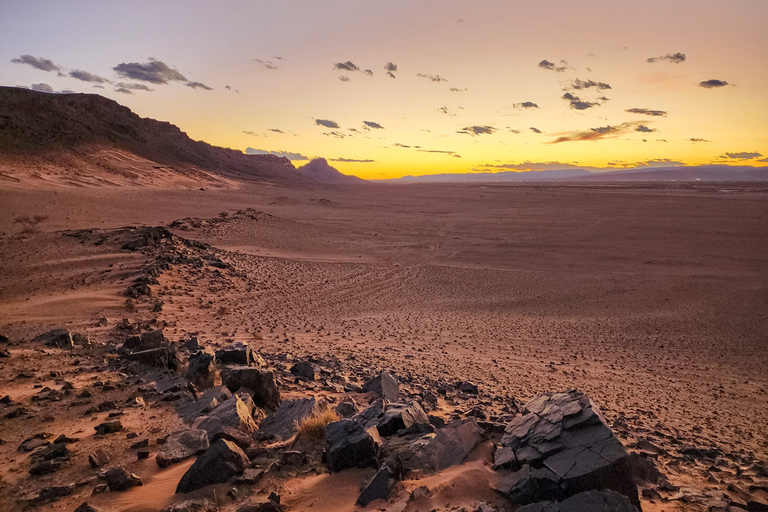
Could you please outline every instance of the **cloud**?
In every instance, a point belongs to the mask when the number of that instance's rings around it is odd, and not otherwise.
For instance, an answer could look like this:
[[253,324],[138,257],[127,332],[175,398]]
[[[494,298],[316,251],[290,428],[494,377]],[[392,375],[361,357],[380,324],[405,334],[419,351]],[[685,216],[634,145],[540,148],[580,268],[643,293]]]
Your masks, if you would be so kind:
[[53,88],[48,84],[44,83],[39,83],[37,84],[33,84],[30,86],[31,90],[36,91],[49,93],[53,93],[55,92]]
[[379,129],[384,129],[384,127],[378,123],[369,121],[363,121],[363,123],[368,130],[368,128]]
[[453,87],[449,89],[452,92],[459,92],[459,93],[468,91],[468,88],[461,88]]
[[635,131],[640,132],[647,133],[651,133],[656,131],[656,130],[643,125],[640,125],[635,128]]
[[669,113],[666,111],[658,110],[654,110],[646,108],[631,108],[624,111],[631,113],[644,115],[658,117],[665,116]]
[[373,76],[373,71],[369,69],[367,69],[363,71],[363,73],[369,76]]
[[660,57],[648,58],[646,62],[652,63],[665,60],[671,63],[678,64],[686,60],[686,55],[682,53],[678,52],[673,54],[669,54]]
[[[263,67],[267,69],[273,70],[277,70],[278,68],[271,61],[267,61],[260,59],[253,59],[254,62],[258,63]],[[285,59],[274,57],[279,60],[283,60]]]
[[350,78],[346,76],[342,75],[343,76],[339,76],[339,79],[343,82],[349,82],[350,80]]
[[569,92],[567,92],[563,94],[562,98],[571,101],[579,101],[580,99],[578,96],[574,95]]
[[315,119],[315,123],[318,125],[323,126],[329,128],[340,128],[339,124],[334,121],[330,120],[320,119]]
[[400,143],[395,143],[394,142],[393,147],[407,148],[411,148],[411,146],[402,144]]
[[261,135],[255,133],[255,132],[243,130],[243,133],[250,136],[260,137]]
[[736,153],[726,153],[720,158],[738,159],[742,159],[744,160],[749,159],[753,159],[758,158],[764,156],[760,153],[756,152],[740,152]]
[[601,105],[597,102],[593,102],[585,101],[577,100],[579,101],[571,101],[569,104],[570,108],[577,110],[584,110]]
[[486,126],[475,125],[471,126],[465,127],[456,133],[467,134],[474,136],[488,134],[493,134],[497,129],[491,126]]
[[305,156],[298,153],[282,151],[273,151],[257,149],[249,147],[244,152],[248,154],[255,155],[269,154],[287,158],[293,161],[310,160]]
[[273,58],[277,59],[275,60],[286,61],[287,59],[281,56],[274,56]]
[[539,62],[538,67],[543,69],[552,70],[558,72],[565,72],[568,68],[568,63],[564,61],[560,61],[563,66],[558,66],[552,62],[547,60],[543,60]]
[[347,135],[343,133],[335,131],[330,131],[332,132],[327,132],[323,133],[323,135],[336,138],[345,138]]
[[598,90],[611,89],[613,88],[610,85],[604,82],[599,82],[592,80],[586,80],[574,79],[566,82],[565,90],[571,89],[574,90],[581,90],[588,89],[594,87]]
[[205,90],[213,90],[212,88],[202,83],[189,81],[185,85],[194,89],[201,88]]
[[386,74],[392,78],[396,78],[395,74],[393,73],[398,71],[398,69],[397,65],[391,62],[388,62],[384,67]]
[[699,83],[699,87],[708,88],[717,88],[727,86],[730,84],[726,81],[715,79],[708,79],[710,80],[703,81]]
[[507,131],[511,133],[518,134],[522,133],[522,131],[517,129],[509,128],[511,127],[506,127]]
[[456,155],[456,151],[438,150],[417,149],[417,152],[433,153],[444,154],[452,155]]
[[354,163],[371,163],[375,162],[375,160],[369,159],[353,159],[341,158],[337,158],[335,159],[331,159],[329,160],[333,162]]
[[539,134],[543,133],[542,131],[537,128],[533,127],[528,128],[535,133]]
[[149,58],[149,62],[145,63],[121,63],[112,69],[120,76],[130,79],[148,82],[156,84],[166,84],[170,81],[175,81],[188,82],[187,78],[177,70],[170,67],[161,61],[157,60],[153,58]]
[[386,74],[392,78],[396,78],[396,76],[391,72],[387,72]]
[[696,143],[697,142],[703,142],[707,143],[712,141],[710,140],[709,140],[701,138],[690,138],[689,140],[692,142]]
[[267,130],[275,133],[284,134],[285,132],[279,129],[277,129],[271,128]]
[[336,70],[353,71],[359,71],[360,69],[359,67],[350,61],[345,61],[347,62],[341,62],[334,64],[334,68],[332,68]]
[[629,122],[614,126],[608,126],[593,128],[586,130],[578,130],[565,133],[550,143],[551,144],[573,141],[595,141],[607,138],[613,138],[625,133],[635,130],[639,123],[633,122]]
[[[124,89],[130,91],[135,90],[139,90],[151,92],[155,90],[144,84],[136,84],[130,83],[120,82],[114,85],[119,88]],[[118,92],[124,92],[123,90]]]
[[426,78],[433,82],[439,83],[442,82],[447,82],[447,79],[443,78],[438,75],[434,75],[418,73],[417,76],[418,77]]
[[539,107],[536,103],[528,101],[524,101],[526,102],[516,103],[512,107],[519,109],[538,109]]
[[440,112],[449,116],[454,117],[457,115],[449,111],[447,107],[444,106],[437,109]]
[[18,58],[12,59],[11,63],[25,64],[29,65],[37,69],[48,72],[56,71],[61,72],[61,67],[53,63],[51,60],[43,58],[38,58],[28,54],[24,54]]
[[99,76],[86,71],[80,70],[74,70],[69,73],[70,77],[83,81],[87,82],[98,83],[112,83],[107,79]]

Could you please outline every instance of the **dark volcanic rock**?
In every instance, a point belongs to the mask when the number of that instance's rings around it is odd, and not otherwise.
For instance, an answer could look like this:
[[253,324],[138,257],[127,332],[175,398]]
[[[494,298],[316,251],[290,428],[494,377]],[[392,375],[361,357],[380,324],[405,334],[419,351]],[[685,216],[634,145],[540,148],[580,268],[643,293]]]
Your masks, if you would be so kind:
[[243,393],[238,395],[234,395],[214,409],[209,415],[196,424],[196,428],[204,430],[208,433],[209,439],[211,439],[226,427],[230,427],[238,429],[245,432],[253,432],[256,428],[256,424],[253,419],[253,415],[255,406],[249,395]]
[[250,462],[241,449],[236,444],[220,438],[206,452],[202,454],[183,476],[178,484],[176,493],[187,493],[202,487],[213,484],[226,482],[231,478],[243,473],[244,469],[248,467]]
[[221,349],[217,350],[215,354],[217,363],[221,365],[237,365],[266,367],[266,364],[262,357],[256,353],[247,345],[240,343],[235,343]]
[[388,498],[396,482],[394,475],[389,467],[384,464],[377,472],[364,486],[357,501],[358,505],[365,507],[371,502],[378,499],[385,500]]
[[188,429],[175,432],[169,435],[156,457],[156,461],[159,467],[164,468],[182,461],[194,455],[202,453],[209,448],[209,441],[207,431],[199,429]]
[[203,349],[190,356],[186,377],[190,382],[200,389],[212,388],[214,385],[216,366],[215,354],[211,350]]
[[421,449],[412,454],[405,463],[409,469],[419,469],[431,471],[441,471],[445,468],[462,463],[466,458],[486,437],[485,431],[479,427],[472,417],[454,421],[437,431],[436,435]]
[[335,411],[340,417],[345,418],[349,418],[353,416],[358,413],[358,409],[354,401],[350,397],[343,400],[336,406]]
[[559,484],[559,477],[546,468],[534,469],[527,465],[521,469],[503,478],[494,488],[511,500],[513,504],[520,506],[547,500],[562,500],[565,495]]
[[92,468],[97,468],[107,464],[110,462],[110,459],[106,452],[102,449],[98,449],[88,457],[89,463]]
[[320,372],[318,367],[312,363],[307,361],[301,361],[296,363],[292,366],[290,370],[292,374],[312,381],[317,380]]
[[395,434],[400,430],[419,424],[430,426],[429,419],[424,411],[418,402],[414,401],[409,403],[404,402],[390,403],[384,406],[383,416],[377,423],[377,428],[381,436],[388,437]]
[[100,512],[99,509],[98,509],[91,505],[86,502],[83,502],[79,507],[74,510],[74,512]]
[[559,484],[568,497],[589,490],[611,489],[628,497],[635,506],[640,507],[637,489],[632,477],[627,453],[619,440],[615,437],[597,408],[586,395],[575,390],[565,392],[542,394],[530,401],[524,408],[524,414],[513,419],[508,425],[501,441],[502,445],[512,449],[518,464],[529,464],[534,467],[544,466],[557,476]]
[[220,404],[230,398],[232,394],[226,386],[219,387],[206,390],[196,401],[185,404],[177,409],[178,414],[185,422],[190,423],[199,417],[214,410]]
[[517,509],[517,512],[637,512],[638,508],[633,505],[628,498],[614,491],[606,489],[599,491],[595,490],[587,491],[577,494],[558,503],[548,501],[527,505],[521,508]]
[[142,351],[150,349],[163,347],[168,344],[167,340],[164,336],[162,329],[157,329],[143,333],[139,336],[133,336],[128,338],[123,345],[123,348],[132,351]]
[[124,359],[131,361],[135,361],[143,365],[158,368],[169,368],[169,364],[171,360],[171,355],[166,347],[159,347],[132,353],[124,355]]
[[283,507],[278,503],[267,498],[253,497],[246,503],[237,508],[235,512],[283,512]]
[[215,434],[211,440],[212,443],[220,439],[225,439],[234,443],[244,450],[245,450],[253,444],[253,439],[251,434],[232,427],[224,427]]
[[201,499],[185,500],[172,504],[165,508],[162,512],[218,512],[218,507],[215,503],[203,498]]
[[104,475],[104,478],[108,486],[111,491],[124,491],[133,487],[142,485],[142,481],[134,474],[130,473],[121,467],[109,469]]
[[385,400],[391,402],[397,401],[399,397],[399,382],[393,375],[388,372],[382,372],[381,374],[367,382],[363,387],[363,391],[367,393],[372,392],[383,398]]
[[123,430],[123,427],[120,421],[111,421],[102,423],[94,427],[95,430],[98,435],[104,435],[119,432]]
[[65,329],[56,329],[35,337],[32,341],[35,342],[41,342],[48,346],[60,348],[70,349],[74,347],[73,339],[69,331]]
[[315,398],[301,398],[283,401],[279,407],[262,421],[259,427],[259,432],[269,437],[282,441],[288,439],[297,432],[297,424],[303,419],[313,413],[318,406]]
[[271,410],[275,410],[280,405],[280,395],[277,389],[273,373],[271,371],[261,370],[257,368],[239,365],[240,366],[230,366],[224,367],[221,371],[222,382],[228,389],[234,393],[243,388],[249,391],[253,398],[255,404],[259,407]]
[[336,422],[329,423],[326,427],[327,457],[328,466],[331,472],[335,472],[350,468],[376,467],[378,448],[378,433],[374,427],[366,431],[360,424],[352,420],[341,420]]

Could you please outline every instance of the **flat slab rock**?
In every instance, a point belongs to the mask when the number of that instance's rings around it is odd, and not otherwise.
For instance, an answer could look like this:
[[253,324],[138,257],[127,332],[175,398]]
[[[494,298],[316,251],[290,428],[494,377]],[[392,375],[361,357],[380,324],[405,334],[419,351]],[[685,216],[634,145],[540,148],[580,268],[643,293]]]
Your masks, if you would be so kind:
[[274,439],[282,441],[288,439],[296,433],[297,429],[297,425],[300,421],[314,412],[318,405],[315,398],[297,398],[283,401],[276,411],[267,416],[260,424],[259,428],[259,432]]
[[560,502],[544,502],[527,505],[516,510],[516,512],[638,512],[639,509],[633,505],[627,497],[611,490],[599,490],[586,491],[575,495]]
[[255,406],[249,395],[244,393],[234,395],[219,405],[207,416],[203,417],[194,424],[195,428],[204,430],[208,433],[209,439],[212,439],[226,427],[230,427],[238,429],[244,432],[253,432],[256,428],[256,424],[253,418]]
[[192,456],[205,452],[209,447],[208,433],[204,430],[200,429],[187,429],[172,433],[168,437],[166,441],[161,447],[156,459],[158,466],[164,468],[182,461]]
[[[502,446],[510,449],[514,455],[514,462],[509,451],[505,451],[506,465],[514,469],[527,467],[545,468],[555,476],[561,489],[568,496],[595,489],[611,489],[627,497],[639,509],[640,505],[636,486],[632,478],[627,452],[608,426],[599,410],[586,395],[576,390],[570,390],[565,392],[541,394],[525,405],[522,415],[515,418],[508,424],[501,442]],[[500,492],[507,494],[510,498],[521,499],[515,489],[499,488]]]
[[328,467],[331,472],[336,472],[351,468],[376,467],[380,440],[375,427],[366,430],[358,423],[352,420],[341,420],[327,424],[326,428],[327,456]]

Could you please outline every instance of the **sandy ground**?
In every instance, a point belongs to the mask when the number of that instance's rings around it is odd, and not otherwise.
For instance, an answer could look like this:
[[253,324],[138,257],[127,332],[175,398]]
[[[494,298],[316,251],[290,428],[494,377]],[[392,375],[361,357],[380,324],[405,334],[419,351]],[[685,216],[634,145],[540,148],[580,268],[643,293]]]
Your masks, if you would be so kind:
[[[394,369],[408,384],[472,381],[479,385],[490,409],[515,399],[520,404],[540,392],[575,387],[588,393],[612,421],[623,418],[634,430],[621,439],[630,447],[644,432],[659,442],[667,439],[768,459],[768,383],[766,346],[768,330],[768,190],[760,186],[696,185],[638,186],[516,185],[366,186],[297,189],[268,185],[248,185],[226,190],[78,187],[33,188],[5,183],[0,199],[0,333],[23,340],[57,326],[87,333],[96,341],[106,341],[121,318],[160,322],[171,340],[194,334],[205,341],[243,340],[267,352],[337,359],[357,369]],[[148,257],[112,244],[113,229],[129,225],[169,225],[177,235],[211,244],[228,269],[175,266],[161,275],[150,300],[141,301],[129,312],[123,292],[139,274]],[[21,346],[0,367],[0,394],[22,399],[37,391],[15,378],[21,367],[36,371],[36,384],[49,369],[34,358],[16,363]],[[295,482],[290,490],[296,510],[303,509],[340,477],[318,476]],[[671,477],[705,489],[708,474],[703,468],[670,468]],[[4,461],[20,459],[14,451],[24,432],[4,433],[0,454]],[[484,482],[486,466],[479,464],[447,477]],[[34,214],[47,217],[34,226],[13,221]],[[55,434],[78,429],[67,416]],[[64,234],[64,230],[95,229],[87,234]],[[14,483],[24,475],[5,474],[4,481]],[[665,510],[654,504],[644,502],[645,510]],[[84,375],[99,375],[97,364]],[[161,312],[151,311],[162,300]]]

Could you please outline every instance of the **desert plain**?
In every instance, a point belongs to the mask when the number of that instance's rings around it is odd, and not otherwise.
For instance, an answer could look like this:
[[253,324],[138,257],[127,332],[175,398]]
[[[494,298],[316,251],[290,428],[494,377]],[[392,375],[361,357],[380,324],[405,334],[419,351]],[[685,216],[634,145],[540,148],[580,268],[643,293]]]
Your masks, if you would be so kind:
[[[159,511],[180,498],[173,490],[191,461],[160,470],[154,441],[182,427],[173,402],[156,398],[141,377],[115,368],[116,346],[137,331],[160,328],[173,343],[194,337],[213,349],[234,342],[246,343],[270,362],[283,397],[314,396],[334,406],[351,393],[342,386],[387,371],[399,377],[402,396],[421,397],[430,391],[439,397],[432,412],[447,419],[473,417],[487,420],[515,412],[538,393],[576,388],[591,397],[628,451],[650,455],[671,485],[641,492],[643,511],[728,510],[767,501],[768,461],[768,186],[748,183],[506,183],[317,185],[238,181],[93,184],[38,176],[0,183],[0,333],[8,338],[0,364],[0,393],[13,403],[0,405],[0,509],[72,511],[86,501],[99,510]],[[466,462],[434,475],[399,481],[389,501],[375,500],[365,510],[477,510],[480,505],[514,510],[493,490],[492,440],[474,450]],[[217,502],[221,510],[234,510],[250,494],[278,493],[286,510],[362,510],[354,501],[374,469],[329,474],[311,464],[308,469],[277,468],[256,484],[228,493],[233,485],[210,486],[195,492]],[[131,250],[123,246],[146,227],[164,227],[185,250],[204,252],[205,265],[170,262],[153,275],[148,294],[125,294],[155,264],[162,244]],[[71,437],[71,459],[59,472],[30,477],[31,456],[19,450],[21,442],[40,432]],[[142,479],[143,485],[124,492],[92,493],[99,482],[86,459],[97,448]],[[51,348],[31,339],[60,327],[87,336],[92,347]],[[324,369],[323,380],[293,379],[288,369],[297,360],[310,360]],[[132,435],[95,436],[94,426],[116,416]],[[76,484],[56,500],[35,500],[39,488]],[[137,439],[148,439],[149,458],[139,461],[130,445]],[[53,400],[37,398],[67,383],[75,390]],[[432,496],[414,500],[412,491],[426,484]],[[477,394],[456,391],[460,381],[477,385]],[[94,399],[75,401],[81,389],[89,389]],[[137,395],[145,397],[134,408],[123,405]],[[93,408],[107,400],[118,407]]]

